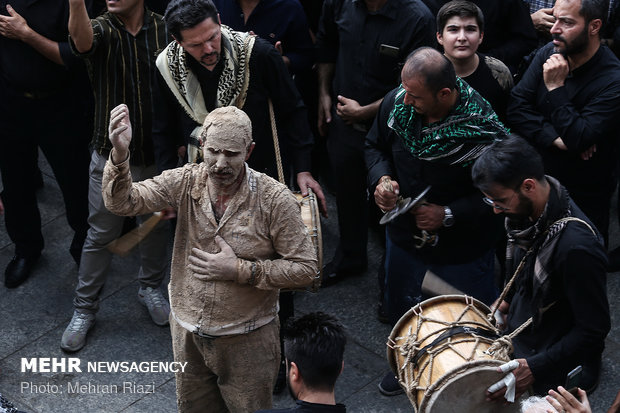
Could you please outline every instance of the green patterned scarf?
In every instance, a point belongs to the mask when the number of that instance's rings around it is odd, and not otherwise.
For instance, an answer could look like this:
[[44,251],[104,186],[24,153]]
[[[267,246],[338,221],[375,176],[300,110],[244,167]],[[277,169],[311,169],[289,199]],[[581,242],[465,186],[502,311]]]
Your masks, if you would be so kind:
[[446,118],[422,127],[422,116],[416,112],[412,106],[402,103],[406,92],[401,85],[396,95],[394,107],[388,118],[388,126],[393,129],[413,156],[422,160],[443,162],[448,164],[466,166],[472,163],[484,150],[493,141],[505,138],[509,132],[499,120],[489,103],[464,81],[457,77],[457,88],[459,95],[457,103]]

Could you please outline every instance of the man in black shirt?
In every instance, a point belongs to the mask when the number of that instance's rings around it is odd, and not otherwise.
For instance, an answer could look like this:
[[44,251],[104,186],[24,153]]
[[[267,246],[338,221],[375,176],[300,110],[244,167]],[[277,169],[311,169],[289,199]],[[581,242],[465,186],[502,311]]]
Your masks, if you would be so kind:
[[[508,66],[512,73],[516,72],[523,58],[532,52],[537,47],[537,40],[536,33],[526,6],[522,0],[472,0],[481,9],[487,22],[484,40],[480,46],[479,51],[499,59]],[[437,15],[439,9],[449,0],[423,0],[433,14]]]
[[501,121],[505,122],[506,108],[513,82],[512,75],[506,65],[498,59],[478,53],[477,51],[484,38],[484,17],[480,8],[470,1],[464,0],[456,0],[448,2],[440,9],[437,15],[437,40],[444,50],[444,54],[454,65],[456,75],[465,81],[490,103]]
[[326,203],[320,186],[310,175],[310,157],[313,141],[307,122],[305,109],[280,54],[270,43],[247,33],[236,32],[221,24],[215,7],[210,0],[201,0],[194,2],[187,0],[178,0],[170,3],[164,17],[169,31],[175,39],[157,58],[158,84],[155,89],[155,111],[153,133],[156,160],[160,170],[169,169],[176,166],[180,158],[195,161],[201,161],[198,139],[204,118],[213,109],[223,106],[234,105],[245,111],[251,119],[254,139],[257,143],[250,165],[254,169],[272,176],[277,176],[269,109],[269,101],[273,103],[276,119],[284,130],[287,140],[280,144],[284,166],[291,164],[301,191],[305,196],[310,188],[318,195],[321,211],[326,211]]
[[[511,288],[498,307],[505,325],[505,335],[525,326],[512,340],[517,367],[511,372],[515,377],[517,398],[532,384],[536,394],[546,394],[548,390],[564,384],[567,373],[580,364],[584,369],[578,386],[589,391],[595,387],[600,373],[600,364],[606,336],[610,329],[610,317],[606,291],[606,257],[601,237],[588,219],[572,200],[567,191],[556,179],[545,174],[540,155],[523,138],[512,136],[503,141],[497,142],[478,158],[472,169],[473,180],[495,212],[505,214],[508,235],[507,268],[511,277],[516,274]],[[492,399],[501,400],[504,394],[504,388],[487,395]],[[526,324],[531,316],[531,324]]]
[[371,0],[357,1],[325,0],[317,37],[319,92],[319,132],[327,137],[327,147],[336,185],[339,235],[340,239],[334,258],[324,269],[324,285],[334,283],[345,276],[363,273],[367,267],[368,195],[363,149],[365,136],[370,128],[385,94],[398,85],[400,69],[408,54],[420,46],[434,46],[434,25],[433,16],[420,0]]
[[256,413],[285,413],[290,412],[335,413],[346,413],[346,407],[341,403],[336,404],[334,390],[335,384],[344,367],[343,359],[346,340],[344,329],[336,319],[321,312],[315,312],[292,320],[284,327],[285,349],[288,388],[292,398],[296,400],[296,406],[289,409],[260,410]]
[[565,185],[574,200],[596,226],[607,241],[610,201],[615,185],[614,170],[617,160],[617,131],[620,124],[620,62],[606,46],[600,46],[600,31],[607,14],[606,2],[598,0],[558,0],[554,8],[555,23],[551,30],[553,41],[539,51],[521,80],[513,89],[507,112],[507,120],[513,131],[525,137],[542,155],[546,171]]
[[78,263],[88,227],[88,138],[92,106],[85,66],[71,52],[67,41],[69,8],[66,0],[40,1],[15,0],[10,2],[0,0],[0,136],[0,168],[3,186],[2,198],[5,206],[5,223],[9,237],[15,244],[15,255],[5,270],[5,286],[15,288],[28,278],[44,246],[36,194],[38,174],[37,151],[40,146],[51,167],[62,192],[69,224],[75,233],[70,248],[74,260]]

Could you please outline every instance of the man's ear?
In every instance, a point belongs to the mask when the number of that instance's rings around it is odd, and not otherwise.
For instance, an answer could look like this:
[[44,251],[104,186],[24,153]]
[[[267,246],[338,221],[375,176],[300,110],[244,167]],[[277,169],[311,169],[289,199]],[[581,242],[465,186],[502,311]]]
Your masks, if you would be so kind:
[[245,161],[247,161],[249,159],[252,152],[255,146],[255,142],[251,142],[251,143],[248,148],[246,158],[245,156]]
[[438,32],[436,34],[437,42],[441,45],[443,46],[443,38],[442,33]]
[[519,188],[519,190],[525,194],[528,194],[532,192],[536,189],[537,184],[536,180],[535,180],[531,178],[526,178],[521,184]]
[[593,19],[589,24],[589,35],[591,36],[595,36],[599,34],[602,27],[602,20],[600,19]]
[[297,366],[295,362],[290,362],[289,369],[289,380],[294,383],[300,383],[301,381],[301,375]]
[[173,35],[171,35],[176,42],[177,44],[181,45],[181,41],[180,41]]
[[452,91],[451,89],[446,87],[439,90],[439,92],[437,92],[437,96],[440,101],[444,101],[447,98],[451,96]]

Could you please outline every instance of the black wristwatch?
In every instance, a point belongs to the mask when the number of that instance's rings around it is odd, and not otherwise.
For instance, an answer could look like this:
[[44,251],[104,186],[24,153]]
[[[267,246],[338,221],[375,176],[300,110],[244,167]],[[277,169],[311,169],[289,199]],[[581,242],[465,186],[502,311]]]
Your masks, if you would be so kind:
[[448,206],[444,206],[444,211],[443,226],[446,227],[451,227],[454,223],[454,216],[451,210]]

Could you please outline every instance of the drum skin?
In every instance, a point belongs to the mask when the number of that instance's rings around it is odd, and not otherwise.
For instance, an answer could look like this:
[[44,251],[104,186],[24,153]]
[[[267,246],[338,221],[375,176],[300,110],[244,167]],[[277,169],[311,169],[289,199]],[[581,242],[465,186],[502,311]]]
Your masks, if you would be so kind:
[[[491,311],[485,304],[471,297],[459,295],[446,295],[432,298],[417,305],[403,315],[391,332],[388,342],[387,355],[390,365],[417,411],[445,413],[449,412],[472,413],[519,412],[518,403],[505,405],[501,403],[487,402],[485,392],[488,387],[503,378],[504,374],[496,371],[496,368],[508,360],[497,360],[485,352],[493,342],[493,338],[482,335],[471,329],[481,329],[493,334],[496,330],[485,317]],[[453,334],[448,338],[439,337],[457,328],[465,330]]]

